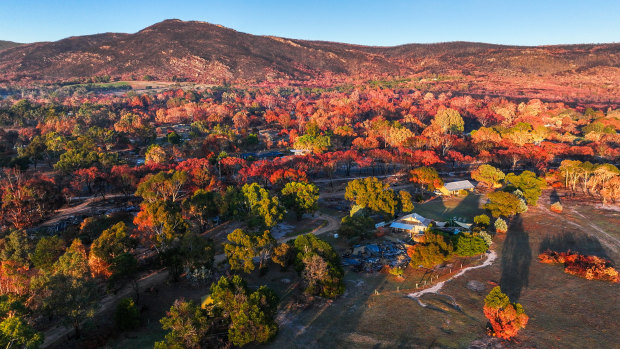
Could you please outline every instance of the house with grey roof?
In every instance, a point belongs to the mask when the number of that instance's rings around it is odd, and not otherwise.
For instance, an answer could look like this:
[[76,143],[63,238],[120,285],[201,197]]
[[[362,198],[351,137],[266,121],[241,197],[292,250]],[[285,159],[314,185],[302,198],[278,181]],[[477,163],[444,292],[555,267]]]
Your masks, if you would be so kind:
[[457,195],[462,190],[471,192],[476,187],[468,180],[464,180],[460,181],[457,181],[445,183],[443,187],[439,188],[439,192],[444,195]]

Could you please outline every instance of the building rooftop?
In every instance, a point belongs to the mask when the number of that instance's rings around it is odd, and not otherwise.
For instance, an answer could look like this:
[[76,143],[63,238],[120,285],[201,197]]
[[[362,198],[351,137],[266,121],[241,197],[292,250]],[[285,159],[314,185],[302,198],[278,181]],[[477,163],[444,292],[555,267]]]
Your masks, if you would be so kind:
[[476,187],[468,180],[463,180],[461,181],[457,181],[453,182],[445,183],[444,186],[448,191],[454,191],[472,189]]

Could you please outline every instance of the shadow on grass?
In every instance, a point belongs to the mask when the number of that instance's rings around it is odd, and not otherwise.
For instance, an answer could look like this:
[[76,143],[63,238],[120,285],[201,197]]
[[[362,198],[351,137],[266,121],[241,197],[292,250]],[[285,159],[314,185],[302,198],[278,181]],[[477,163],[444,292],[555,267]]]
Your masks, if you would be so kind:
[[507,294],[512,302],[518,301],[523,288],[528,286],[529,276],[529,272],[532,256],[532,252],[529,241],[529,234],[524,232],[521,215],[514,217],[508,230],[506,239],[502,250],[500,286],[503,292]]
[[586,235],[587,234],[568,231],[563,231],[562,233],[547,237],[540,243],[539,254],[549,249],[556,252],[568,252],[569,250],[584,255],[592,255],[607,259],[611,259],[608,255],[599,240],[595,237]]

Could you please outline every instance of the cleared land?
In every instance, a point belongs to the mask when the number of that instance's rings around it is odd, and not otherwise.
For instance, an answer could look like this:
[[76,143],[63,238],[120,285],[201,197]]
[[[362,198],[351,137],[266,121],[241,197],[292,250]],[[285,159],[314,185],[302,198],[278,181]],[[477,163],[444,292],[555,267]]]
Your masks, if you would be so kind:
[[[620,258],[619,249],[611,243],[620,236],[620,212],[600,205],[562,200],[566,213],[558,214],[548,211],[549,193],[545,192],[537,208],[533,208],[513,221],[507,234],[497,237],[493,246],[499,257],[490,266],[469,270],[463,275],[445,283],[439,294],[425,294],[421,298],[427,308],[406,296],[429,279],[430,271],[408,269],[404,281],[387,274],[361,274],[347,271],[345,278],[347,289],[346,294],[332,302],[314,305],[306,309],[295,306],[297,299],[293,284],[286,281],[296,279],[294,271],[281,272],[274,265],[266,275],[252,274],[249,278],[250,285],[257,286],[265,283],[279,294],[282,300],[279,316],[280,330],[274,342],[266,346],[274,348],[413,348],[421,347],[465,348],[478,339],[488,340],[485,331],[486,320],[482,312],[483,299],[491,288],[499,284],[515,300],[521,303],[530,317],[529,325],[519,334],[518,342],[506,344],[511,347],[611,348],[619,342],[617,315],[620,311],[620,285],[599,281],[591,281],[563,273],[562,267],[538,263],[537,254],[548,247],[559,250],[569,248],[583,253],[600,255],[618,262]],[[150,347],[155,340],[161,340],[164,335],[158,322],[175,298],[197,299],[208,292],[208,286],[194,286],[183,282],[161,286],[156,293],[143,296],[148,306],[146,317],[148,322],[140,331],[123,335],[109,344],[107,348]],[[471,195],[464,198],[442,198],[416,205],[416,212],[438,219],[445,219],[455,216],[470,217],[479,213],[480,195]],[[482,291],[469,290],[466,286],[470,280],[480,281],[486,288]],[[338,248],[345,248],[344,242],[327,234],[322,236]],[[458,271],[459,260],[452,262],[452,275]],[[451,277],[446,274],[432,283]],[[474,260],[470,265],[477,265],[484,260]]]

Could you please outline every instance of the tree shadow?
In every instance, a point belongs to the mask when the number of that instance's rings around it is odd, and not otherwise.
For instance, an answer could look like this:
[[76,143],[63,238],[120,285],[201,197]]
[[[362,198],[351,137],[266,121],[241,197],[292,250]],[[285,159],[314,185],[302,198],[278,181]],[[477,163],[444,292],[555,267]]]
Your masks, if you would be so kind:
[[516,302],[520,297],[522,289],[528,286],[529,276],[529,272],[532,256],[532,252],[529,241],[529,234],[524,231],[521,215],[517,215],[511,222],[502,251],[500,286],[503,292],[507,294],[512,302]]
[[568,252],[569,250],[584,255],[592,255],[607,259],[610,259],[604,248],[598,239],[595,237],[584,234],[571,231],[562,231],[561,233],[551,236],[543,238],[545,239],[540,243],[539,254],[547,250],[551,250],[557,252]]
[[560,197],[556,189],[554,188],[550,194],[550,196],[549,194],[550,204],[553,204],[557,202],[560,202]]

